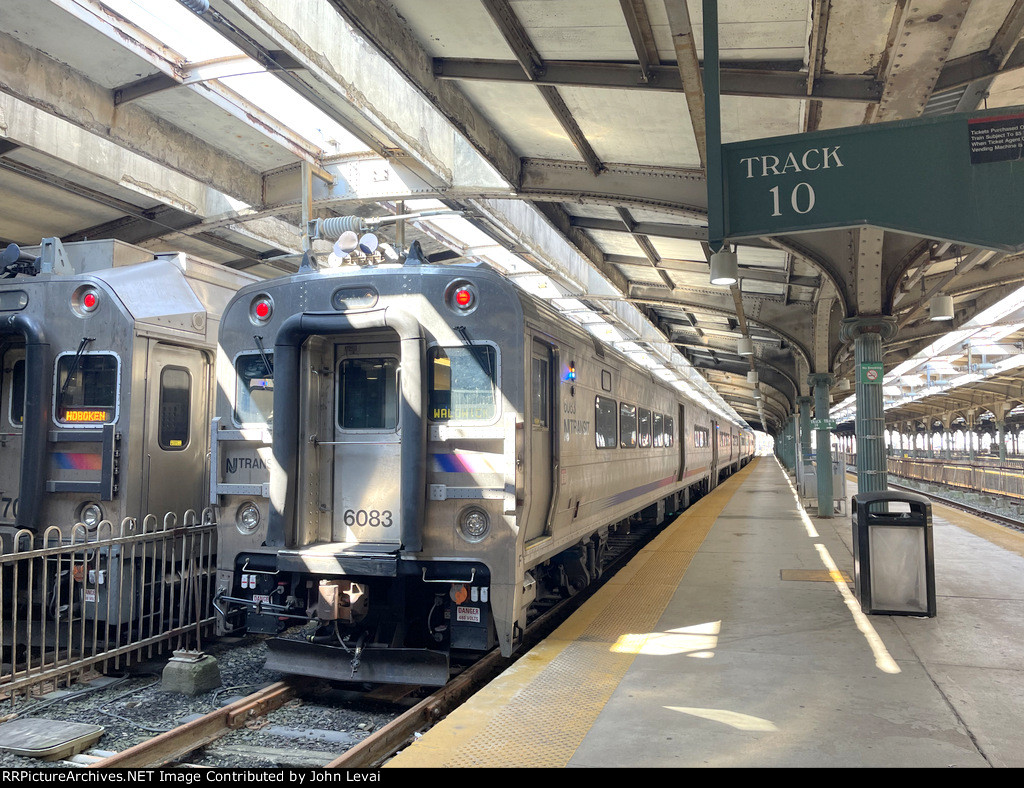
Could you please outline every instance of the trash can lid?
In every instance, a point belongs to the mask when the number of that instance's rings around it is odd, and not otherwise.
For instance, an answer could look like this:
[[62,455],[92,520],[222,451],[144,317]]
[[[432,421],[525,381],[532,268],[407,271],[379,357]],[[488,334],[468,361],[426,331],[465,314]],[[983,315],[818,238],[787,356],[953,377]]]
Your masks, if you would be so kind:
[[853,496],[854,501],[859,504],[865,504],[877,501],[905,501],[926,504],[930,504],[930,500],[919,494],[890,490],[876,491],[858,493]]

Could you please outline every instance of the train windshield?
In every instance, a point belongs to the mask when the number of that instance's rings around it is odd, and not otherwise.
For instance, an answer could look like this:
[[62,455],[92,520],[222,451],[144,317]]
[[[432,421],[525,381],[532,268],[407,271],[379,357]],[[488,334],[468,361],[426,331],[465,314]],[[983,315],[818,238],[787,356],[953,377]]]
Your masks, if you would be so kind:
[[236,360],[236,405],[234,418],[237,425],[252,424],[268,424],[272,423],[273,405],[273,373],[272,352],[254,352],[239,355]]
[[430,349],[428,360],[428,383],[430,398],[429,419],[434,422],[491,421],[496,415],[497,356],[493,346],[475,345],[469,347],[447,348],[434,347]]
[[59,393],[56,410],[57,421],[66,424],[111,423],[116,419],[118,384],[118,361],[115,355],[104,353],[88,354],[63,354],[57,361],[57,389]]
[[[11,352],[5,359],[5,372],[9,374],[9,382],[7,386],[8,408],[8,421],[12,426],[21,427],[24,422],[25,378],[25,367],[24,350]],[[16,360],[10,363],[11,356],[15,356]]]

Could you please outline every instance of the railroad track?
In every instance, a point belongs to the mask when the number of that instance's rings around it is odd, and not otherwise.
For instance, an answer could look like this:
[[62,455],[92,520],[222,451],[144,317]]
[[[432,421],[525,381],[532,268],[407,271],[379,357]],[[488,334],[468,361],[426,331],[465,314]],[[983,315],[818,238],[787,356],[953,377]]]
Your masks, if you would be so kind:
[[1024,522],[1012,519],[963,502],[953,501],[938,495],[907,486],[894,483],[890,481],[889,486],[896,489],[903,490],[921,495],[939,504],[983,518],[1020,532],[1024,532]]
[[242,727],[252,719],[265,715],[296,697],[297,689],[290,679],[277,682],[250,695],[130,748],[92,763],[89,768],[141,768],[165,766],[171,764],[208,745],[231,731]]
[[[920,495],[942,505],[983,518],[1017,531],[1024,532],[1024,522],[1018,521],[960,501],[953,501],[944,497],[922,490],[893,482],[890,474],[888,487]],[[856,472],[854,468],[847,467],[847,475],[856,482]]]
[[[662,529],[637,523],[631,540],[616,536],[609,545],[609,559],[601,578],[583,591],[554,605],[531,622],[517,655],[505,659],[496,649],[466,668],[445,685],[408,709],[327,764],[326,768],[376,768],[412,740],[416,733],[427,729],[444,717],[548,635]],[[118,753],[104,756],[88,764],[88,768],[155,768],[174,764],[186,766],[189,756],[214,743],[231,732],[252,723],[300,696],[299,678],[278,681],[232,703]]]

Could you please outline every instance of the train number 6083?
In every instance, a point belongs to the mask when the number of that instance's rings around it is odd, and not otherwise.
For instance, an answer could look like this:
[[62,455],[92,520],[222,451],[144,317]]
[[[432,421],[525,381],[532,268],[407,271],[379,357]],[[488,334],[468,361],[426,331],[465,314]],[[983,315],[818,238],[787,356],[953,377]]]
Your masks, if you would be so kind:
[[349,509],[344,512],[343,519],[345,526],[352,526],[390,527],[393,523],[391,510],[357,510]]

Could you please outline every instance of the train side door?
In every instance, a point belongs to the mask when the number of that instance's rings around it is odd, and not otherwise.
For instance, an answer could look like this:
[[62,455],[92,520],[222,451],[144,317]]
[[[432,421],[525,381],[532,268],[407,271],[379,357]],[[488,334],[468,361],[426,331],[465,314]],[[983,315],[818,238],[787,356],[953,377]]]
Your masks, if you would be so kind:
[[402,464],[400,410],[400,345],[396,340],[335,344],[335,394],[331,419],[334,425],[333,499],[331,541],[351,544],[360,543],[396,548],[401,544],[401,471]]
[[715,488],[718,478],[718,470],[720,447],[720,432],[718,422],[712,419],[711,426],[711,432],[710,439],[712,451],[711,470],[711,475],[709,488]]
[[682,481],[686,472],[686,437],[688,433],[685,427],[685,406],[681,404],[678,406],[677,435],[672,438],[677,441],[679,456],[679,467],[677,480]]
[[206,440],[209,428],[210,359],[206,352],[154,341],[149,348],[146,419],[144,443],[146,463],[145,499],[141,503],[141,512],[155,515],[161,522],[166,512],[174,512],[181,519],[186,509],[193,509],[199,514],[207,496]]
[[557,426],[553,417],[552,377],[553,371],[551,346],[535,340],[532,345],[530,364],[530,382],[528,395],[530,406],[530,468],[528,480],[530,501],[527,517],[526,541],[542,536],[547,532],[547,523],[551,500],[553,473],[552,436]]
[[23,438],[25,379],[25,351],[23,347],[13,347],[6,350],[0,360],[2,371],[0,378],[0,406],[2,410],[0,414],[0,524],[15,524],[20,485],[20,475],[23,445]]

